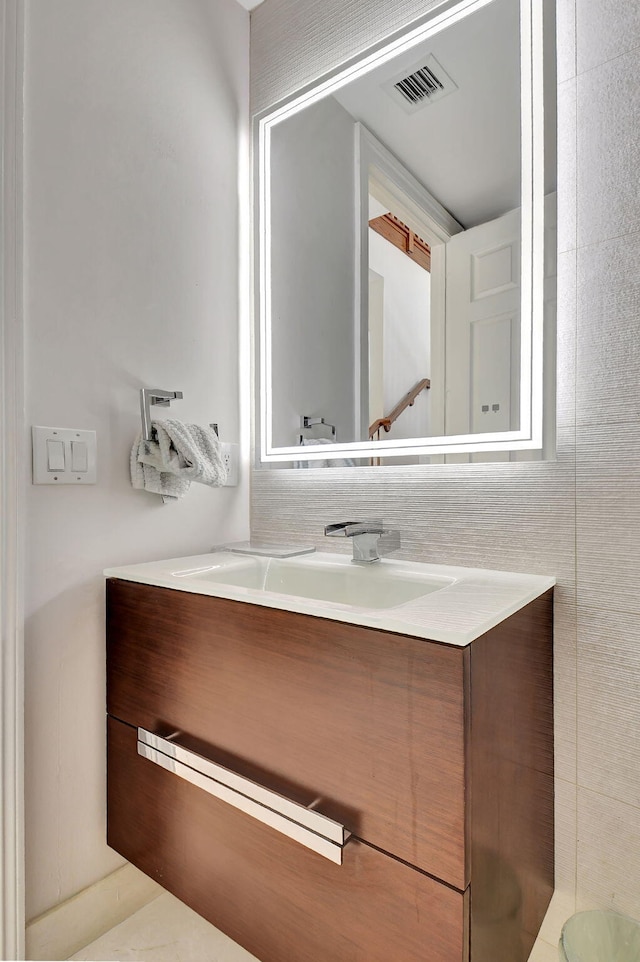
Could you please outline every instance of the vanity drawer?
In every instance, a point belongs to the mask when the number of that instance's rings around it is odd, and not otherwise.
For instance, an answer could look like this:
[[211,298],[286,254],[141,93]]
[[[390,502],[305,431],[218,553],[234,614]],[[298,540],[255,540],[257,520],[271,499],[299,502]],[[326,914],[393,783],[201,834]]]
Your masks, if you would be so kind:
[[109,718],[108,723],[108,843],[122,855],[265,962],[437,962],[466,962],[468,949],[468,897],[355,839],[345,846],[343,864],[337,866],[136,754],[136,729]]
[[464,759],[465,728],[464,691],[468,673],[467,650],[299,614],[112,579],[108,585],[108,713],[123,721],[163,735],[177,730],[195,742],[201,741],[215,760],[286,795],[319,796],[319,809],[358,837],[462,890],[466,889]]

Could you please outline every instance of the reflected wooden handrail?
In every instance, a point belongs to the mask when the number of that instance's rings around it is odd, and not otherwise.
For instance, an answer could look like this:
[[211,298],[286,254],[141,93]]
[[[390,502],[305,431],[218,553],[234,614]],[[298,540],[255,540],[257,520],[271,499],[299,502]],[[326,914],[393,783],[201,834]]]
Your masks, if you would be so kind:
[[424,390],[430,388],[430,379],[424,378],[417,382],[410,391],[405,394],[401,400],[386,417],[377,419],[369,428],[369,438],[371,441],[377,433],[379,439],[379,433],[383,428],[386,433],[390,430],[391,426],[403,412],[406,408],[413,405],[418,395]]
[[428,244],[397,217],[390,212],[369,220],[369,227],[375,231],[397,248],[405,253],[409,258],[427,271],[431,272],[431,249]]

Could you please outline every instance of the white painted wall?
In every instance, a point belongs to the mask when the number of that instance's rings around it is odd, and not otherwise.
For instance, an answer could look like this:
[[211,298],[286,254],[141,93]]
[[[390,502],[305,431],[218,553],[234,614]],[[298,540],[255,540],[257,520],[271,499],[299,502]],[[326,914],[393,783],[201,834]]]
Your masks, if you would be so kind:
[[[147,385],[185,392],[170,414],[198,422],[218,421],[223,438],[237,442],[245,431],[239,412],[239,249],[239,216],[247,196],[248,13],[232,0],[26,0],[25,153],[25,302],[27,351],[27,423],[97,429],[99,482],[93,487],[27,487],[26,766],[27,916],[32,918],[113,870],[123,861],[105,845],[104,660],[103,567],[199,552],[221,541],[247,536],[247,470],[240,488],[210,489],[196,484],[183,502],[169,505],[129,486],[128,451],[139,427],[138,388]],[[243,298],[248,290],[248,278],[241,272]]]
[[[272,283],[273,443],[284,447],[296,443],[301,415],[322,416],[337,427],[339,441],[355,440],[354,333],[354,262],[355,206],[354,121],[343,108],[330,97],[275,127],[272,134]],[[329,436],[319,428],[308,437]]]
[[[369,234],[369,267],[384,279],[383,359],[384,407],[383,413],[374,417],[386,416],[413,386],[424,377],[431,377],[430,352],[430,297],[431,283],[430,274],[371,228]],[[420,395],[413,406],[406,409],[388,433],[381,435],[386,439],[424,437],[430,435],[429,396],[428,391]]]

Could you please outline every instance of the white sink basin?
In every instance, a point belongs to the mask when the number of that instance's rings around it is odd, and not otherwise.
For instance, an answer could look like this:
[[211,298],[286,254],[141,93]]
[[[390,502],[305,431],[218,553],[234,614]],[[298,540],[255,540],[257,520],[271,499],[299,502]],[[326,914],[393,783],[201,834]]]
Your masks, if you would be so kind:
[[551,577],[410,562],[386,558],[371,565],[353,565],[349,555],[320,552],[290,558],[264,557],[217,551],[205,555],[111,568],[104,572],[106,576],[192,593],[216,596],[239,602],[275,608],[428,639],[458,646],[466,645],[553,586],[556,580]]
[[371,565],[354,565],[345,556],[317,554],[288,560],[246,557],[201,568],[173,572],[175,577],[216,584],[221,584],[351,606],[373,609],[387,609],[402,605],[453,584],[456,578],[438,576],[421,571],[410,563],[394,562],[377,562]]

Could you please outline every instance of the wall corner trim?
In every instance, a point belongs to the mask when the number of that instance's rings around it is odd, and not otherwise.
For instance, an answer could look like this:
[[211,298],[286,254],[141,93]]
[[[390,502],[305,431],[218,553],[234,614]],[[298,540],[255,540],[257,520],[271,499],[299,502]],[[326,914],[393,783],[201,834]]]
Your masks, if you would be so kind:
[[0,178],[0,631],[0,956],[5,959],[23,959],[24,951],[23,693],[24,689],[23,628],[24,443],[24,392],[22,299],[22,149],[23,101],[23,0],[1,0],[0,9]]

